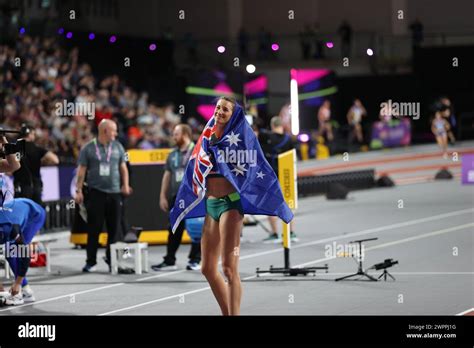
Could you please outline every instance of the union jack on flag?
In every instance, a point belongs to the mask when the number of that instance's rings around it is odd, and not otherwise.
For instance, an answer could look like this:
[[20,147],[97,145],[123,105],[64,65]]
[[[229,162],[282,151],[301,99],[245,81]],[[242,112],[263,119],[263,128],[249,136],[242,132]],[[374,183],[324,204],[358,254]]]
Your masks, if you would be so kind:
[[214,118],[211,118],[204,129],[194,149],[190,159],[195,160],[194,164],[193,175],[193,191],[196,196],[199,196],[199,193],[203,190],[205,190],[205,178],[212,168],[212,165],[208,154],[204,148],[203,150],[203,139],[207,140],[206,144],[211,138],[215,131],[215,122]]
[[[202,217],[206,215],[205,199],[206,187],[206,178],[211,170],[215,170],[225,177],[240,195],[242,207],[245,214],[278,216],[287,223],[292,220],[293,214],[284,200],[278,180],[274,171],[265,158],[263,152],[253,131],[246,120],[243,109],[237,103],[220,139],[212,139],[216,129],[215,121],[212,117],[205,127],[195,147],[188,163],[173,207],[170,212],[170,221],[173,233],[185,218],[191,218]],[[218,168],[213,168],[210,156],[216,159],[215,164]]]

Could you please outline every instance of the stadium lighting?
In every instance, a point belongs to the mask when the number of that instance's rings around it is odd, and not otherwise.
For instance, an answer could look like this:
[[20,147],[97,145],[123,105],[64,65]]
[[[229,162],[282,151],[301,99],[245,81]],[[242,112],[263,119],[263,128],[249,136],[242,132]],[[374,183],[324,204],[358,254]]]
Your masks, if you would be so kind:
[[299,114],[298,93],[298,87],[297,82],[294,78],[290,82],[291,107],[291,131],[293,135],[298,135],[299,133]]
[[246,71],[250,74],[254,73],[256,70],[256,69],[255,65],[251,64],[248,64],[246,67]]

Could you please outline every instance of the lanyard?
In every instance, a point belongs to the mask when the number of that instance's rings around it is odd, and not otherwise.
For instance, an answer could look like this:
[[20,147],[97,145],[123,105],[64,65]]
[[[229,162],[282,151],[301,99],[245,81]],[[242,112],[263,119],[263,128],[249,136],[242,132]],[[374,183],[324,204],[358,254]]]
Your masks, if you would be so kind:
[[[185,167],[186,164],[191,156],[194,147],[194,143],[192,142],[189,143],[188,148],[185,155],[182,156],[181,161],[181,167]],[[178,153],[175,157],[174,163],[175,161],[175,166],[178,167],[178,159],[182,151],[178,149]]]
[[[99,149],[97,145],[97,140],[96,137],[93,141],[95,146],[96,152],[97,157],[99,161],[101,161],[101,157]],[[109,163],[110,161],[112,149],[112,143],[109,143],[109,145],[107,151],[107,162]]]
[[184,167],[188,161],[192,153],[194,147],[194,143],[192,142],[190,142],[189,146],[188,144],[188,149],[185,156],[183,156],[182,163],[182,167]]

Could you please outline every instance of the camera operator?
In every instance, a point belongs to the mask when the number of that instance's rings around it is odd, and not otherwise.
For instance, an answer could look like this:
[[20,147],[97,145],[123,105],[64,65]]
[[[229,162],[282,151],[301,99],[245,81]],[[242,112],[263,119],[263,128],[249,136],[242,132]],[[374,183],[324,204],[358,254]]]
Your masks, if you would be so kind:
[[40,147],[35,144],[35,130],[29,127],[25,127],[25,154],[21,160],[21,169],[17,170],[14,174],[15,197],[18,198],[22,197],[31,199],[37,203],[42,205],[42,194],[43,184],[41,179],[40,168],[45,165],[59,165],[59,158],[52,152]]
[[[0,173],[10,172],[14,172],[19,169],[20,169],[21,166],[16,154],[10,154],[5,156],[5,159],[1,159],[0,162]],[[4,144],[8,144],[8,142],[5,136],[0,136],[0,151],[3,152],[4,150]]]

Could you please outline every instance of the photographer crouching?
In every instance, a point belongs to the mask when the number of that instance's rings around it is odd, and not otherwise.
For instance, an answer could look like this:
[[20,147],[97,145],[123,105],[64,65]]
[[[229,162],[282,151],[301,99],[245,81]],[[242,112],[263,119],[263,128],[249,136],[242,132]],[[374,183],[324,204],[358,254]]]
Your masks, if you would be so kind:
[[[3,183],[3,173],[17,171],[21,166],[19,159],[24,155],[25,149],[25,142],[20,140],[13,144],[9,144],[7,140],[4,136],[5,133],[11,133],[22,134],[22,132],[0,130],[0,172],[0,245],[5,245],[6,254],[6,258],[15,276],[14,281],[9,291],[4,291],[3,285],[0,282],[0,305],[20,305],[26,302],[31,302],[35,300],[33,292],[28,283],[26,276],[29,266],[31,253],[30,252],[29,246],[34,236],[43,225],[45,218],[45,211],[41,206],[29,199],[15,199],[5,202],[8,191],[4,190]],[[10,255],[9,250],[18,250],[14,254]],[[25,252],[18,252],[21,250]]]

